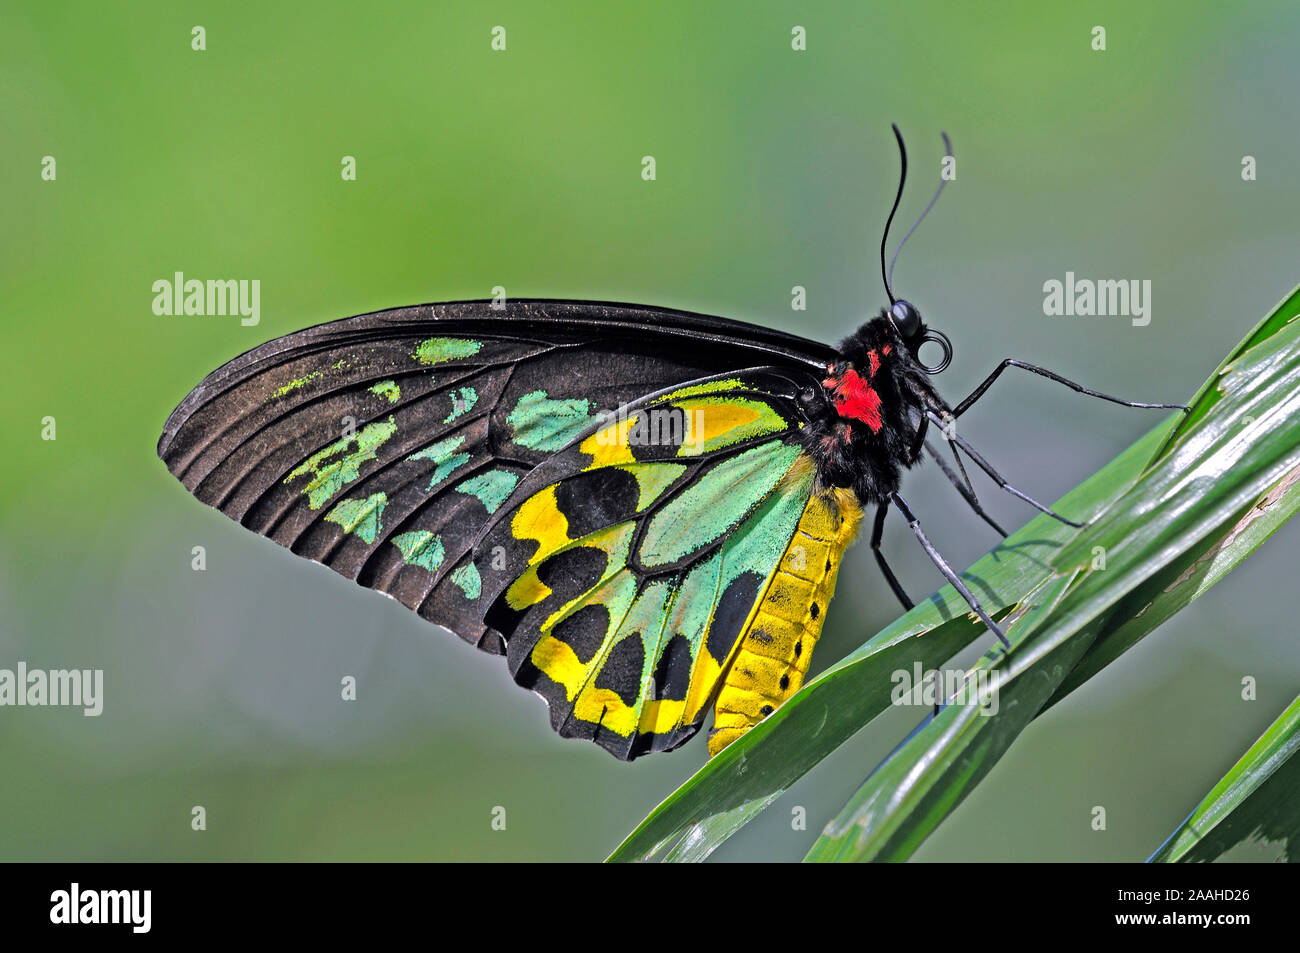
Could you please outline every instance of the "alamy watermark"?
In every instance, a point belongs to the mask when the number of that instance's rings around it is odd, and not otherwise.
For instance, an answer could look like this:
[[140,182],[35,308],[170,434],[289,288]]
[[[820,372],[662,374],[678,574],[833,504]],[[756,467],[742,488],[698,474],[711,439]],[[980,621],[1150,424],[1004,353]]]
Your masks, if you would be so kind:
[[57,890],[51,893],[50,923],[57,925],[128,925],[136,934],[147,933],[151,930],[151,908],[152,892],[148,889],[99,890],[82,888],[78,882],[72,882],[68,890]]
[[260,321],[260,279],[185,279],[183,272],[178,271],[169,279],[159,279],[153,282],[152,289],[154,293],[152,308],[155,315],[162,316],[196,315],[213,316],[240,315],[242,326],[256,326]]
[[670,407],[648,408],[626,413],[621,411],[604,415],[595,434],[596,442],[603,446],[625,445],[630,446],[667,446],[689,448],[698,454],[702,451],[706,437],[705,410],[701,408]]
[[910,669],[895,670],[891,675],[891,703],[897,706],[977,705],[985,716],[996,715],[999,709],[999,688],[1006,675],[998,670],[980,669],[970,672],[955,669],[945,670],[924,669],[919,661]]
[[40,669],[29,669],[24,661],[19,661],[15,669],[0,668],[0,707],[15,706],[83,707],[84,717],[98,717],[103,711],[103,669],[46,670]]
[[1044,299],[1042,312],[1048,316],[1112,316],[1129,317],[1134,327],[1145,327],[1151,322],[1152,284],[1151,279],[1077,279],[1073,271],[1067,271],[1064,280],[1050,279],[1043,284]]

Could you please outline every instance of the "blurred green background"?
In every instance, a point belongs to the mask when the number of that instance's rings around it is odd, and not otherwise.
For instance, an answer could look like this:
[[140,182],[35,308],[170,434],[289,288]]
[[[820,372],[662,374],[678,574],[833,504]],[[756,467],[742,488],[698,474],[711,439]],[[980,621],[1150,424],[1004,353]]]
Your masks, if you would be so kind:
[[[106,703],[99,719],[69,709],[0,708],[0,859],[598,859],[707,756],[702,742],[628,765],[550,732],[541,700],[512,686],[501,660],[482,655],[398,606],[256,537],[191,498],[154,456],[167,413],[211,369],[260,342],[321,321],[390,306],[491,294],[624,300],[728,315],[831,341],[884,303],[874,255],[898,173],[890,120],[907,134],[916,173],[900,218],[910,223],[938,176],[941,128],[953,137],[959,176],[899,261],[895,287],[955,341],[956,363],[937,383],[955,401],[1006,355],[1039,362],[1102,390],[1153,401],[1187,398],[1242,334],[1300,279],[1297,67],[1300,9],[1280,2],[1039,4],[681,3],[174,4],[7,4],[0,16],[0,295],[4,323],[0,487],[0,666],[104,668]],[[1295,572],[1300,536],[1289,526],[1233,576],[1032,727],[995,772],[918,853],[918,859],[1140,860],[1154,849],[1300,688]],[[966,435],[1029,493],[1050,500],[1108,460],[1156,420],[1013,375],[963,421]],[[891,710],[715,855],[721,859],[797,859],[862,778],[923,713]],[[898,614],[865,546],[851,553],[814,667],[820,671]],[[1154,320],[1044,317],[1042,283],[1069,270],[1082,277],[1151,279]],[[261,279],[261,325],[243,328],[236,317],[155,317],[151,284],[179,270],[192,277]],[[933,471],[910,475],[908,497],[951,562],[965,566],[996,541]],[[885,546],[914,596],[937,588],[938,578],[901,523],[892,523]],[[1018,526],[1031,512],[982,481],[981,494],[1001,521]],[[359,700],[339,701],[339,679],[358,676]],[[190,831],[191,806],[207,808],[208,831]],[[807,287],[808,311],[791,311],[791,286]],[[1092,806],[1107,807],[1108,831],[1090,829]],[[1242,156],[1257,157],[1258,181],[1242,181]],[[194,545],[207,547],[207,572],[190,570]],[[341,180],[342,156],[357,157],[357,181]],[[641,180],[641,156],[656,157],[657,181]],[[1246,675],[1258,678],[1258,701],[1240,700]],[[791,50],[793,26],[807,28],[807,51]],[[57,441],[40,439],[44,416],[57,418]],[[808,830],[791,830],[793,807],[807,808]],[[507,51],[490,50],[495,25],[506,27]],[[1107,50],[1091,50],[1093,26],[1107,28]],[[206,51],[191,50],[193,26],[206,28]],[[40,178],[45,155],[56,157],[57,180]],[[507,808],[507,830],[491,829],[494,807]]]

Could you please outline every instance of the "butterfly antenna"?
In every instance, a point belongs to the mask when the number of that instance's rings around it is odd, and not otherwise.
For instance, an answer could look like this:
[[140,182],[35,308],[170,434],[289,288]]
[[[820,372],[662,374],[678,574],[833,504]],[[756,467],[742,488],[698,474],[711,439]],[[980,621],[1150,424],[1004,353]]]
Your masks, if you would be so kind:
[[880,253],[881,272],[886,291],[892,305],[896,300],[892,293],[889,276],[886,270],[886,248],[889,230],[900,203],[906,179],[907,169],[907,156],[903,138],[897,124],[890,123],[898,144],[901,161],[901,171],[897,194],[887,220],[881,240]]
[[[903,246],[936,203],[948,180],[941,175],[940,183],[925,208],[905,234],[899,243],[890,261],[886,283],[887,291],[892,285],[892,278],[896,261]],[[949,138],[945,132],[940,132],[945,146],[945,157],[953,157],[953,152]],[[882,267],[883,265],[883,245],[882,247]]]

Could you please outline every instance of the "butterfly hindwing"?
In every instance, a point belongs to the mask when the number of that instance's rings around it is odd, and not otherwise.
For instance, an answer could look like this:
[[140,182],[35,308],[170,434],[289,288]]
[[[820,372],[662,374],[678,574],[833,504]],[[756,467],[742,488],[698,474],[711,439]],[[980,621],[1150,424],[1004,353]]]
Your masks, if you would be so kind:
[[594,740],[622,759],[678,746],[697,732],[713,701],[740,636],[747,627],[798,524],[813,488],[813,467],[796,439],[803,422],[796,395],[805,382],[788,371],[760,369],[697,382],[639,401],[583,431],[572,444],[530,473],[476,548],[473,561],[482,584],[481,602],[489,624],[505,637],[511,675],[548,701],[553,727],[564,736]]

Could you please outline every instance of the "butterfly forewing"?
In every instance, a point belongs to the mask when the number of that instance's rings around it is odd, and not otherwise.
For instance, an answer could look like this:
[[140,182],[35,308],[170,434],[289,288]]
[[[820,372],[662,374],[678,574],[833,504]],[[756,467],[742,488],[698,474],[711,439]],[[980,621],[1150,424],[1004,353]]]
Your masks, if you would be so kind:
[[[195,495],[246,526],[369,587],[392,595],[414,610],[492,652],[505,647],[483,623],[481,579],[466,553],[528,474],[607,412],[669,387],[764,360],[807,366],[823,358],[820,345],[738,323],[680,312],[587,303],[520,301],[498,310],[486,301],[426,306],[365,315],[308,329],[261,345],[210,374],[168,419],[158,450],[168,467]],[[605,500],[620,498],[592,482],[571,492]],[[641,473],[642,486],[664,476]]]

